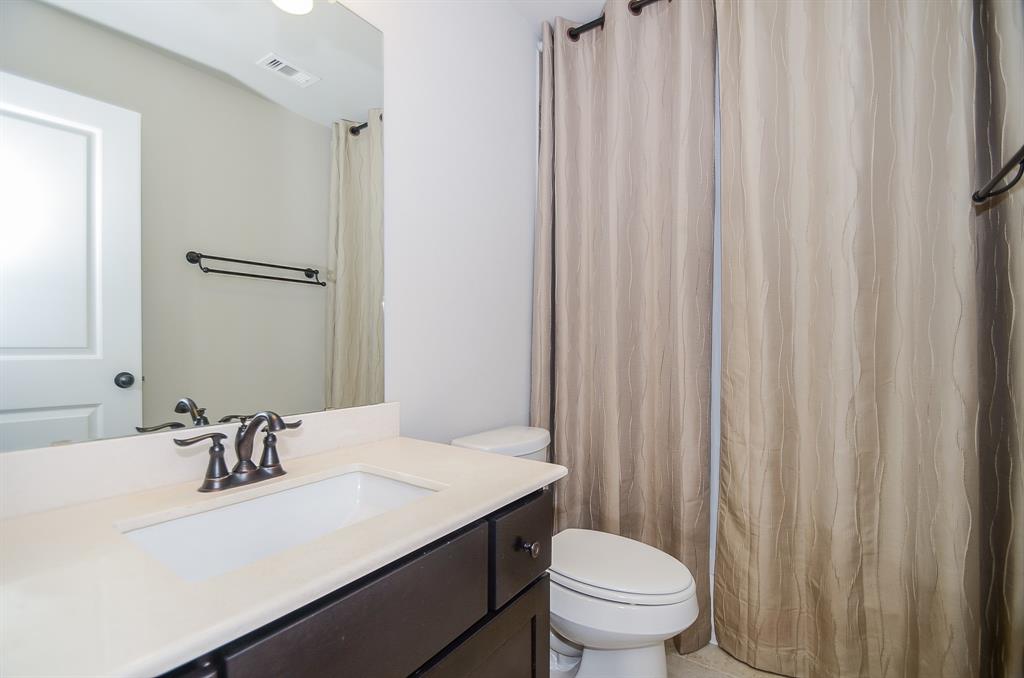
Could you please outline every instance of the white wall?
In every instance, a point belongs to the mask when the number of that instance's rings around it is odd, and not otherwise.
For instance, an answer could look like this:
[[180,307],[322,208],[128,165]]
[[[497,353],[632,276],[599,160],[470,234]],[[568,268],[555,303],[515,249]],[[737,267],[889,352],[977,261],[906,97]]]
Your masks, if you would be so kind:
[[189,249],[235,257],[324,268],[329,198],[330,129],[304,118],[207,69],[50,6],[23,0],[3,0],[0,4],[0,69],[139,112],[142,118],[143,420],[148,425],[182,418],[172,412],[177,399],[188,394],[208,408],[210,417],[269,408],[286,414],[323,409],[325,292],[318,287],[203,274],[183,259]]
[[440,441],[501,425],[528,421],[532,263],[537,119],[536,100],[536,29],[504,1],[475,2],[346,0],[345,4],[383,31],[385,137],[385,345],[386,399],[402,402],[402,435]]

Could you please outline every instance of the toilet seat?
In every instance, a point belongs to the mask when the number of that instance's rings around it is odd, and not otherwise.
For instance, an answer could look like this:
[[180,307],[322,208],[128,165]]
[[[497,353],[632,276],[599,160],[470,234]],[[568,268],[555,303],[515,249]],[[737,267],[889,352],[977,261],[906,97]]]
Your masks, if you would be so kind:
[[695,583],[688,569],[673,557],[655,548],[634,540],[608,533],[577,529],[567,529],[554,536],[552,543],[552,563],[548,572],[552,582],[578,593],[603,600],[632,605],[669,605],[682,602],[697,595]]
[[686,589],[671,594],[639,594],[612,590],[590,585],[565,576],[553,571],[549,571],[549,577],[551,582],[578,593],[605,601],[644,606],[669,605],[682,602],[696,595],[696,587],[693,583]]

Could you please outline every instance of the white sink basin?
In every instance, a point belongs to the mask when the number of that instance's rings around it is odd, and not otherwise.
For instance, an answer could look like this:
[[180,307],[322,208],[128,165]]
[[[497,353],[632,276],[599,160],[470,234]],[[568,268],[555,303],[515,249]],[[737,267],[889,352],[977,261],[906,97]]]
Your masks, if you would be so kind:
[[432,494],[434,490],[363,471],[354,471],[304,485],[207,511],[127,531],[125,535],[153,557],[187,580],[196,581],[222,574],[350,525],[403,506],[422,496]]

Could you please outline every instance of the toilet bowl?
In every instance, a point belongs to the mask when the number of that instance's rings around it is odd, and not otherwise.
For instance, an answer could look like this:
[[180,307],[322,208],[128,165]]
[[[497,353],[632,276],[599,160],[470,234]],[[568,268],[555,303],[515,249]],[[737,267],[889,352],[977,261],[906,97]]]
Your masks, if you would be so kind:
[[551,589],[551,627],[559,636],[583,648],[575,678],[665,678],[667,674],[664,641],[681,632],[696,620],[698,612],[695,582],[686,567],[668,554],[642,543],[616,535],[588,530],[570,529],[555,535],[552,542]]
[[[664,641],[689,627],[698,615],[695,583],[688,569],[675,558],[653,547],[631,539],[592,530],[566,529],[552,538],[552,561],[550,569],[551,678],[667,678]],[[543,461],[547,460],[550,437],[547,430],[522,426],[513,426],[455,439],[452,445]]]

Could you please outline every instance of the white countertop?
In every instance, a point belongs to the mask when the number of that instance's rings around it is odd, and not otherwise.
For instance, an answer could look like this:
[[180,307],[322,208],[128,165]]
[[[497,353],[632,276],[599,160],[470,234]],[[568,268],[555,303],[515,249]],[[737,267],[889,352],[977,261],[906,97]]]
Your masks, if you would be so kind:
[[[116,675],[124,676],[156,675],[185,663],[357,579],[567,474],[565,467],[404,438],[394,438],[285,461],[287,476],[207,495],[196,492],[200,480],[0,521],[0,676]],[[400,508],[338,530],[227,573],[197,582],[186,582],[123,535],[124,526],[195,513],[263,495],[353,470],[378,471],[443,489]]]

